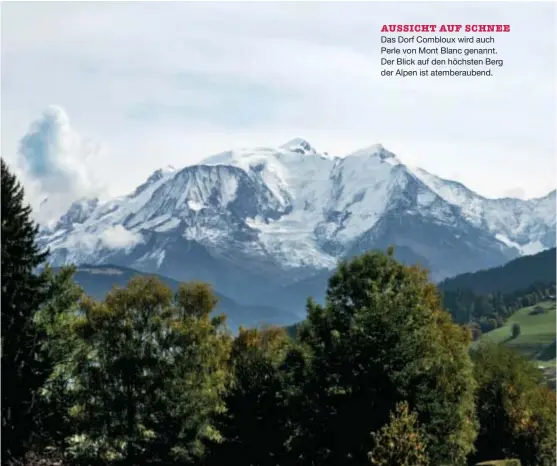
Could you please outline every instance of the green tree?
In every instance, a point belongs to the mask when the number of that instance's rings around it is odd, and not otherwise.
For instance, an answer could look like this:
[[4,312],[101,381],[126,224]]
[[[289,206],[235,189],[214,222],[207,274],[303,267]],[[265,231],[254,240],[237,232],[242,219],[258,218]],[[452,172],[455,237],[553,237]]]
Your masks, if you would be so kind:
[[222,443],[214,446],[210,464],[217,466],[240,463],[246,466],[275,466],[284,462],[286,451],[286,442],[290,435],[288,423],[288,386],[281,366],[290,345],[290,339],[284,329],[271,327],[260,329],[241,329],[233,344],[232,355],[232,375],[231,384],[225,399],[227,410],[221,417],[218,425],[223,437]]
[[61,456],[67,447],[66,440],[72,431],[72,421],[68,414],[73,402],[69,392],[65,388],[67,381],[61,380],[60,375],[66,365],[70,363],[74,355],[77,339],[73,331],[72,324],[80,310],[80,305],[83,295],[83,291],[73,280],[76,267],[63,267],[55,274],[52,269],[47,267],[44,273],[50,284],[48,298],[41,308],[35,315],[34,322],[40,333],[42,360],[48,364],[49,373],[41,388],[37,408],[40,413],[41,426],[39,438],[35,439],[35,457],[44,458],[46,448],[50,454]]
[[518,323],[514,323],[512,326],[512,338],[515,339],[519,336],[521,332],[521,328],[519,324]]
[[2,310],[1,323],[2,405],[2,457],[4,461],[21,457],[29,447],[32,433],[36,432],[38,423],[36,406],[38,391],[49,371],[40,357],[40,336],[33,320],[35,314],[43,302],[47,299],[49,290],[48,281],[44,274],[36,272],[37,268],[43,264],[47,256],[47,252],[41,252],[36,240],[38,226],[31,220],[31,208],[24,204],[24,189],[1,159],[1,283],[2,289],[1,306]]
[[168,287],[155,278],[136,277],[123,289],[116,288],[100,303],[87,298],[82,305],[83,314],[68,325],[73,330],[72,357],[59,367],[58,377],[50,379],[52,383],[65,383],[65,390],[73,401],[70,413],[74,426],[74,434],[69,440],[69,451],[75,461],[84,460],[87,464],[119,462],[129,465],[176,461],[191,465],[205,454],[205,441],[217,441],[220,436],[213,423],[214,416],[225,408],[221,397],[228,376],[227,365],[230,348],[230,337],[220,329],[225,317],[210,317],[217,300],[208,285],[197,283],[184,284],[174,295]]
[[329,282],[325,307],[309,302],[307,322],[300,328],[300,341],[308,347],[312,355],[304,389],[309,406],[300,420],[302,436],[300,455],[306,458],[307,464],[368,464],[369,432],[376,431],[389,421],[389,414],[400,401],[406,400],[422,425],[430,459],[435,464],[461,464],[472,450],[476,432],[474,417],[474,383],[471,363],[467,349],[470,339],[469,331],[452,323],[450,315],[442,309],[436,287],[428,281],[426,272],[416,267],[407,267],[397,263],[391,250],[387,253],[371,252],[347,262],[341,263]]
[[425,443],[422,438],[423,435],[417,423],[417,414],[409,412],[407,402],[403,402],[396,405],[395,411],[390,414],[390,422],[379,430],[379,432],[372,434],[373,442],[373,448],[369,455],[370,461],[372,466],[429,466],[429,460],[426,453]]
[[501,345],[482,345],[473,352],[475,378],[478,382],[477,401],[477,411],[480,424],[480,429],[476,444],[475,461],[481,461],[509,457],[519,458],[524,466],[539,466],[554,465],[556,461],[555,452],[555,393],[543,385],[543,377],[535,366],[518,353]]

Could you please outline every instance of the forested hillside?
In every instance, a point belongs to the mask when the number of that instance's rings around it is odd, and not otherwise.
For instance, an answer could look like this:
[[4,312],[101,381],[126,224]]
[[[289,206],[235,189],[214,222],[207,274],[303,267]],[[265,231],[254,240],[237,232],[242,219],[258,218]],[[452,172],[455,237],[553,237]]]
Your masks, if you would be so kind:
[[449,311],[457,323],[471,325],[476,336],[502,326],[511,314],[522,307],[530,306],[542,301],[555,298],[556,269],[556,250],[554,248],[535,255],[522,257],[514,260],[502,266],[470,274],[460,275],[439,284],[439,288],[442,292],[444,305]]
[[524,256],[513,260],[502,266],[476,272],[463,274],[445,280],[439,284],[439,288],[444,291],[467,290],[479,294],[500,293],[507,294],[528,289],[536,285],[540,286],[556,283],[556,249],[552,248],[530,256]]
[[456,323],[470,325],[474,332],[475,338],[481,334],[502,326],[511,314],[522,307],[529,306],[555,297],[555,283],[544,285],[534,285],[527,289],[505,294],[498,292],[486,294],[477,294],[469,290],[446,291],[442,293],[444,306],[451,314]]

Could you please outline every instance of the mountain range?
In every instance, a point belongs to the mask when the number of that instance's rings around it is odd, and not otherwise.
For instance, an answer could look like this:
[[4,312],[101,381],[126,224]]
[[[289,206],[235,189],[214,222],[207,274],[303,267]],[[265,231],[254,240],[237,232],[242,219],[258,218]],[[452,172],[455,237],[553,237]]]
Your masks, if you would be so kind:
[[375,145],[339,158],[318,151],[306,141],[298,138],[278,147],[264,147],[225,152],[178,170],[171,168],[157,170],[130,194],[104,202],[94,199],[82,199],[74,203],[53,227],[41,229],[39,241],[50,248],[52,264],[112,264],[167,276],[179,281],[197,279],[210,282],[220,292],[241,305],[267,305],[302,316],[307,295],[322,296],[329,275],[339,261],[370,249],[383,249],[394,244],[396,257],[404,263],[419,263],[428,268],[434,281],[503,264],[514,258],[554,247],[556,234],[555,190],[542,198],[525,200],[511,198],[489,199],[475,193],[458,182],[442,179],[424,170],[407,166],[381,145]]
[[[155,274],[145,274],[129,268],[109,264],[103,265],[89,265],[85,264],[75,268],[74,281],[81,286],[86,294],[101,301],[115,287],[125,287],[130,279],[138,275],[148,276],[154,276],[174,291],[176,291],[181,283],[168,277]],[[261,305],[255,306],[241,305],[226,296],[216,292],[218,300],[215,311],[216,314],[223,313],[227,315],[227,324],[233,331],[237,331],[240,326],[256,326],[260,324],[279,325],[296,321],[297,317],[283,310],[278,310],[270,306]]]

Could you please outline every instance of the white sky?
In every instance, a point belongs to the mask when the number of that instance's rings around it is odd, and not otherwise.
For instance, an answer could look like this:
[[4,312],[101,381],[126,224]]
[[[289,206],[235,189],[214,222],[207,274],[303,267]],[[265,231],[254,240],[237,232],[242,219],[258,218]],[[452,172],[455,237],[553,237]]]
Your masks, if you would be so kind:
[[[74,143],[68,157],[117,194],[129,192],[157,168],[170,164],[180,168],[220,151],[243,146],[278,145],[295,137],[304,137],[316,148],[338,156],[380,142],[407,164],[420,166],[440,176],[459,180],[478,193],[493,197],[507,195],[542,196],[556,187],[556,129],[555,5],[551,3],[464,2],[460,3],[346,3],[333,3],[180,3],[114,3],[110,2],[2,3],[2,156],[14,163],[20,140],[51,103],[64,108],[75,131],[101,148],[82,150]],[[510,24],[512,33],[496,35],[498,56],[506,61],[493,78],[387,78],[379,76],[380,27],[383,23]]]

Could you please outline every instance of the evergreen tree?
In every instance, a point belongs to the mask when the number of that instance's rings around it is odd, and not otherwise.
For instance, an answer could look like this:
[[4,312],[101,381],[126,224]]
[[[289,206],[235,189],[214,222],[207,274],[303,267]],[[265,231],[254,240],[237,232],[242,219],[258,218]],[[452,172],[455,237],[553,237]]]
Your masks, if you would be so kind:
[[60,380],[59,375],[62,368],[71,361],[74,356],[75,344],[76,339],[71,325],[81,310],[80,306],[84,291],[73,281],[75,267],[63,267],[55,274],[49,267],[44,272],[50,283],[50,289],[49,298],[37,313],[35,317],[35,323],[41,335],[41,355],[49,370],[48,377],[41,388],[38,409],[40,413],[40,435],[35,440],[35,453],[43,458],[49,449],[47,456],[54,454],[62,457],[67,446],[66,440],[71,433],[73,424],[68,412],[73,404],[73,399],[70,393],[64,390],[65,382]]
[[35,313],[48,297],[48,281],[45,275],[35,271],[46,260],[47,252],[41,252],[36,240],[38,228],[31,218],[31,208],[24,203],[24,190],[2,159],[1,162],[1,284],[2,288],[1,307],[1,338],[2,392],[2,460],[21,457],[29,446],[30,439],[37,429],[36,408],[38,389],[44,381],[46,370],[40,356],[40,338],[33,320]]

